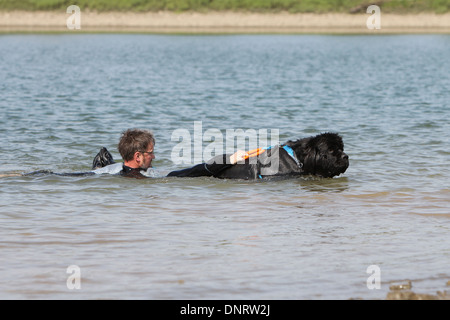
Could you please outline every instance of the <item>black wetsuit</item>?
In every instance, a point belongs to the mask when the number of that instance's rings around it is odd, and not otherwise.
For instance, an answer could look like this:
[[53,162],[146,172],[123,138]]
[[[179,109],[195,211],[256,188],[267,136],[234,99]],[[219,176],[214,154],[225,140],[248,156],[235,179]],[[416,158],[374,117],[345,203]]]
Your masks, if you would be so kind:
[[35,176],[48,175],[67,176],[77,177],[80,176],[86,176],[95,175],[95,173],[93,172],[85,172],[65,173],[56,173],[52,171],[48,170],[38,170],[40,171],[36,171],[28,173],[23,174],[23,176]]
[[[78,177],[96,175],[96,173],[91,171],[92,172],[85,172],[63,173],[56,173],[52,171],[48,170],[41,170],[32,172],[29,173],[25,173],[24,176],[28,176],[49,175],[65,176]],[[122,170],[116,174],[126,177],[141,178],[147,178],[140,172],[146,170],[139,168],[133,168],[123,165]]]
[[125,165],[123,165],[123,167],[122,171],[119,172],[119,175],[126,177],[142,179],[140,178],[148,178],[142,174],[141,171],[145,171],[144,169],[138,168],[132,168]]
[[199,176],[218,177],[221,173],[221,172],[233,166],[229,162],[230,155],[224,155],[220,155],[213,158],[207,162],[196,165],[192,167],[180,170],[170,172],[167,176],[170,177],[201,177]]
[[[213,158],[207,162],[195,165],[189,168],[173,171],[168,174],[167,177],[198,177],[203,176],[212,177],[210,176],[217,177],[223,171],[227,169],[233,165],[229,163],[228,164],[230,155],[220,155]],[[123,170],[118,174],[125,177],[140,178],[148,178],[140,172],[146,170],[139,168],[131,168],[127,166],[123,165]]]
[[[226,162],[229,161],[229,155],[220,155],[213,158],[206,163],[202,163],[189,168],[170,172],[167,176],[170,177],[201,177],[199,176],[217,177],[225,170],[232,166],[232,165]],[[121,172],[116,173],[121,176],[140,179],[147,178],[142,172],[147,170],[140,168],[132,168],[123,164]],[[47,170],[42,170],[24,174],[25,176],[40,175],[48,175],[46,174],[62,176],[86,176],[95,175],[96,173],[91,171],[91,172],[62,173],[57,173]]]

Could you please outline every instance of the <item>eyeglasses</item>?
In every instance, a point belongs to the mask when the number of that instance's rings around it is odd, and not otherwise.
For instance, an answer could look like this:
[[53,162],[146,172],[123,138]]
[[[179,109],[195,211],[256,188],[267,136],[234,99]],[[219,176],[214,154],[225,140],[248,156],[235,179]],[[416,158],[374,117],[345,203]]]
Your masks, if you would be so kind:
[[141,153],[148,153],[149,155],[153,155],[154,153],[154,151],[149,152],[145,151],[138,151]]

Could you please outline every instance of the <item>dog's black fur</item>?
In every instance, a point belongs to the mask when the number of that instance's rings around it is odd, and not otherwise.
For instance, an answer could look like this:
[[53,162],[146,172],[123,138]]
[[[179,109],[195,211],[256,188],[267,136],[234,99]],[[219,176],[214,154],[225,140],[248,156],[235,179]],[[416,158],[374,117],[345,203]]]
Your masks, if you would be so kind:
[[[329,178],[340,175],[345,172],[349,165],[348,155],[344,151],[344,145],[342,139],[338,134],[332,133],[324,133],[313,137],[305,138],[294,141],[289,141],[282,145],[269,149],[258,157],[256,162],[251,158],[246,160],[244,164],[238,164],[229,167],[218,174],[217,177],[221,178],[238,179],[254,179],[278,176],[313,175]],[[296,160],[283,148],[287,144],[294,152]],[[277,164],[277,152],[278,154],[278,166],[273,166]]]
[[[237,179],[243,179],[250,180],[263,178],[296,176],[301,175],[315,175],[327,178],[337,176],[345,172],[349,165],[349,160],[347,155],[344,151],[344,145],[341,137],[335,133],[324,133],[313,137],[305,138],[293,141],[289,141],[282,145],[271,148],[267,150],[257,157],[248,159],[243,163],[232,165],[225,163],[229,156],[221,155],[211,159],[208,163],[190,168],[169,173],[168,176],[188,177],[205,176],[213,176],[218,178]],[[93,169],[99,168],[114,163],[112,156],[104,147],[95,158],[93,164]],[[294,157],[292,156],[283,148],[285,145],[293,149]]]

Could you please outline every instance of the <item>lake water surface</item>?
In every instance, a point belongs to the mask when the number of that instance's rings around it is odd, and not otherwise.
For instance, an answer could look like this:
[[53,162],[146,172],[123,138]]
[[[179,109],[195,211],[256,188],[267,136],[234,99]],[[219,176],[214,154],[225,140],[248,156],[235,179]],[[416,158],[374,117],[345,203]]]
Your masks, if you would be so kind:
[[[138,180],[112,176],[67,177],[47,175],[0,178],[0,299],[384,299],[391,283],[411,280],[415,291],[425,293],[448,290],[450,255],[450,142],[450,35],[369,36],[275,35],[180,36],[166,35],[62,34],[58,35],[0,35],[0,174],[21,173],[44,169],[60,172],[88,171],[97,151],[104,145],[120,160],[116,146],[122,130],[135,127],[151,129],[157,137],[155,167],[163,173],[189,165],[173,163],[171,153],[178,142],[171,139],[174,130],[185,129],[194,134],[194,120],[202,123],[202,130],[217,129],[225,135],[227,129],[278,129],[280,143],[329,131],[341,133],[351,164],[345,175],[331,179],[308,177],[279,181],[233,181],[210,178],[163,178]],[[381,289],[369,289],[367,267],[374,265],[380,270]],[[81,289],[68,289],[68,266],[79,267]]]

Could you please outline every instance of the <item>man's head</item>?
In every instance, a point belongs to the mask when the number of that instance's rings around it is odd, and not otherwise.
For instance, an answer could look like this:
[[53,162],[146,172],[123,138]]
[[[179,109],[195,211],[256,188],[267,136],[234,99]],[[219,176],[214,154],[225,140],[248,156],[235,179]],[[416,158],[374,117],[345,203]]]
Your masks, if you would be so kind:
[[146,170],[151,166],[151,162],[155,157],[153,153],[154,149],[155,141],[153,134],[149,130],[133,129],[129,129],[123,132],[120,140],[118,146],[118,150],[122,157],[124,161],[125,165],[134,168],[141,168]]

